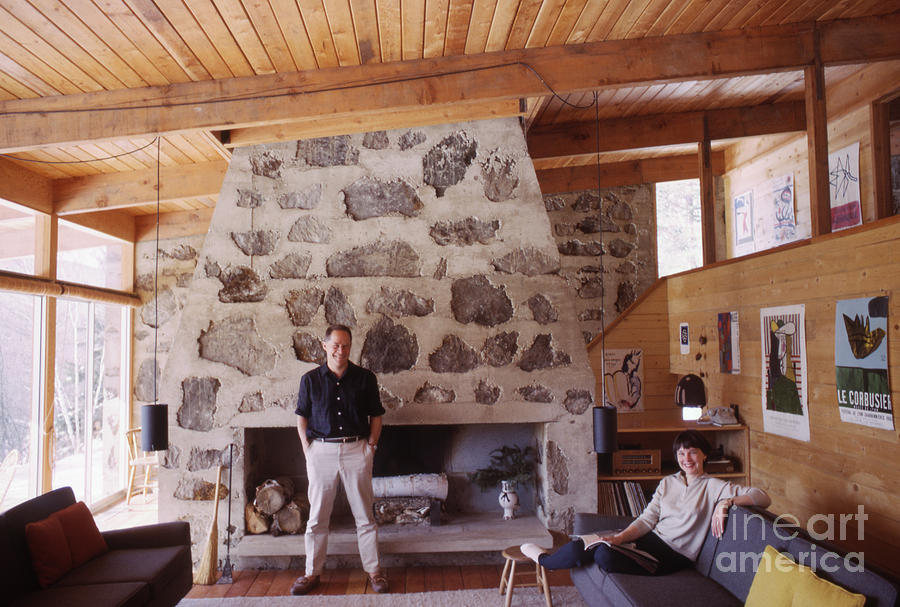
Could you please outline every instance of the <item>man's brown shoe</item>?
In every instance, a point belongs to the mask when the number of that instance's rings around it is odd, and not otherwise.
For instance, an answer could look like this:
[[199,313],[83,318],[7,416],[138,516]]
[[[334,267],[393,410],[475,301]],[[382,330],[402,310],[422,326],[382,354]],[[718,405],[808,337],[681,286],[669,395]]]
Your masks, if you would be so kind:
[[373,591],[380,594],[389,592],[389,588],[388,581],[385,575],[380,572],[372,574],[369,574],[369,581]]
[[305,595],[319,584],[320,576],[317,575],[313,576],[301,576],[295,581],[290,590],[292,595]]

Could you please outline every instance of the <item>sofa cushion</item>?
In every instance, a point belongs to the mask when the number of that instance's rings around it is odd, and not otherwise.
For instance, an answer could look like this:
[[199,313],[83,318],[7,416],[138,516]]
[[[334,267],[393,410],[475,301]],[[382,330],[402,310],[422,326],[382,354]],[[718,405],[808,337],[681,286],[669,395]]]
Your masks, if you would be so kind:
[[889,575],[883,574],[876,568],[865,562],[861,562],[857,553],[846,553],[839,548],[824,542],[812,542],[804,531],[790,542],[787,550],[797,562],[807,565],[812,568],[817,576],[852,592],[864,594],[867,598],[866,607],[893,607],[898,604],[899,591],[896,583]]
[[614,573],[607,576],[602,590],[612,605],[623,606],[686,607],[695,607],[699,604],[720,607],[740,607],[742,602],[717,583],[703,576],[693,569],[686,569],[675,573],[659,576],[645,576]]
[[795,589],[791,607],[818,607],[824,605],[831,607],[863,607],[867,598],[864,595],[850,592],[817,576],[809,568],[801,568],[802,578],[800,583]]
[[118,550],[112,550],[73,570],[59,581],[57,585],[66,586],[137,581],[147,581],[150,586],[150,594],[152,598],[167,594],[166,585],[171,583],[185,573],[190,577],[191,567],[190,546]]
[[0,585],[6,597],[11,599],[29,591],[40,588],[29,558],[21,556],[28,554],[28,546],[25,531],[26,524],[46,518],[55,511],[60,510],[76,502],[71,486],[54,490],[10,508],[0,518],[0,537],[3,547],[0,551],[3,555],[13,555],[13,557],[0,559],[4,564],[0,569]]
[[773,524],[775,520],[773,515],[763,510],[737,507],[731,509],[723,536],[716,543],[715,555],[712,560],[708,575],[713,580],[725,587],[731,594],[742,600],[747,598],[760,559],[767,545],[773,546],[778,552],[789,552],[787,548],[796,530],[788,521],[782,520],[777,528]]
[[800,568],[792,559],[780,553],[771,546],[766,546],[747,596],[746,607],[791,607],[795,588],[800,581]]
[[32,592],[17,599],[10,603],[10,607],[95,607],[99,605],[123,607],[139,607],[147,604],[150,600],[149,588],[147,584],[139,582],[126,582],[121,583],[74,586],[55,586],[42,590]]
[[71,554],[61,522],[58,518],[51,516],[41,520],[28,523],[25,527],[28,549],[33,569],[42,588],[46,588],[51,585],[72,569],[73,565]]
[[61,523],[71,554],[72,566],[77,567],[108,551],[107,545],[97,526],[92,514],[84,502],[80,501],[53,514],[50,518],[57,518]]

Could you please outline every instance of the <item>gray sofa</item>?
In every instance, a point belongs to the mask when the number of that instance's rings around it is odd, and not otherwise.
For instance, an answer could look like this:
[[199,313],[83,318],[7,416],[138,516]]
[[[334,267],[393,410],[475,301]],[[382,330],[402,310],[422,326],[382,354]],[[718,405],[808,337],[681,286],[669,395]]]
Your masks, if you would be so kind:
[[189,525],[185,522],[167,523],[103,532],[103,536],[109,548],[108,552],[70,571],[50,587],[42,589],[32,568],[25,532],[25,524],[43,519],[55,512],[75,503],[74,493],[69,486],[46,493],[12,508],[0,515],[0,589],[0,606],[64,606],[68,607],[139,606],[163,607],[176,605],[192,587],[192,568]]
[[[605,573],[594,565],[577,568],[570,571],[573,581],[586,603],[592,607],[628,606],[677,607],[722,607],[741,606],[748,595],[759,557],[767,544],[797,560],[800,553],[815,554],[817,575],[846,589],[867,596],[866,607],[896,607],[898,600],[898,582],[886,574],[877,572],[866,562],[863,571],[856,571],[855,561],[844,561],[845,552],[832,545],[812,540],[803,529],[786,527],[781,519],[777,531],[773,524],[776,515],[762,509],[738,507],[732,509],[724,536],[718,540],[709,532],[694,568],[668,575],[655,577]],[[632,519],[580,513],[575,517],[574,532],[580,534],[595,531],[622,528]],[[822,561],[822,557],[830,551],[839,555]],[[808,555],[804,562],[811,565]],[[836,568],[834,572],[824,571]]]

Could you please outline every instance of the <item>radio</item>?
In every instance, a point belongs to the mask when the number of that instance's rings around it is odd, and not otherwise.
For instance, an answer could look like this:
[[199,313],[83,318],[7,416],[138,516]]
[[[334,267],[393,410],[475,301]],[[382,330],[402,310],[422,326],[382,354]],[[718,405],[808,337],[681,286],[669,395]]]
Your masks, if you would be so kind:
[[659,449],[650,449],[646,450],[621,450],[613,453],[612,462],[612,470],[614,475],[632,475],[636,474],[657,475],[661,473],[661,455]]

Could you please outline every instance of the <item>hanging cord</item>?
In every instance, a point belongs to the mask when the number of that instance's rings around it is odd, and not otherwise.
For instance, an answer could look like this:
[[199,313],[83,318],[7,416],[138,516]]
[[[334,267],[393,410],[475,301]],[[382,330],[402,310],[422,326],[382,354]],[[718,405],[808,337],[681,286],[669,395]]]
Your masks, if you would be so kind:
[[158,363],[157,359],[158,351],[158,291],[159,259],[159,239],[160,217],[160,189],[161,185],[160,172],[160,153],[161,137],[157,136],[155,140],[157,145],[156,154],[156,222],[155,245],[154,295],[154,354],[153,361],[154,373],[153,386],[154,404],[158,403],[157,389],[158,375]]
[[605,361],[605,310],[606,298],[604,268],[603,232],[602,227],[603,207],[601,193],[602,176],[600,158],[601,151],[600,140],[599,97],[597,91],[593,91],[593,103],[595,111],[596,164],[597,170],[597,192],[601,223],[601,228],[599,232],[600,256],[600,270],[601,296],[600,319],[601,328],[600,339],[601,354],[600,359],[602,402],[603,406],[607,405]]

